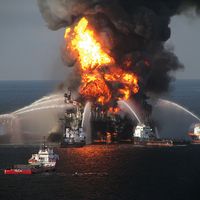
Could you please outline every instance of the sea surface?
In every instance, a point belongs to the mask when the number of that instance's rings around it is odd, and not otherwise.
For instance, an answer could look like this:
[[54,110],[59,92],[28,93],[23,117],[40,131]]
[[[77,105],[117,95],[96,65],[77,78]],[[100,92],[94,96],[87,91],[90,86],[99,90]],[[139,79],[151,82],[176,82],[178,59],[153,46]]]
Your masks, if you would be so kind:
[[59,81],[0,81],[0,114],[11,112],[28,105],[32,103],[34,101],[44,96],[45,95],[47,95],[56,89],[56,85]]
[[[56,89],[59,81],[0,81],[0,114],[5,114],[3,113],[11,112],[28,105],[34,101],[50,93]],[[171,84],[170,89],[168,93],[163,95],[164,98],[174,101],[189,109],[189,110],[194,112],[195,114],[200,115],[200,105],[199,101],[200,97],[200,80],[177,80]]]
[[[165,200],[187,200],[200,199],[199,189],[200,181],[200,146],[196,145],[155,148],[135,147],[130,144],[120,144],[116,145],[93,145],[80,148],[69,148],[67,149],[55,148],[60,157],[58,163],[56,172],[31,175],[2,175],[2,169],[9,167],[13,164],[25,164],[32,153],[37,153],[39,147],[33,146],[0,145],[0,167],[1,171],[0,178],[0,200],[85,200]],[[14,81],[12,82],[0,82],[0,113],[7,113],[29,104],[35,100],[49,93],[56,87],[56,83],[51,81],[39,82],[34,81],[30,82]],[[170,94],[164,97],[170,99],[188,108],[193,111],[198,115],[200,114],[200,80],[180,80],[170,87],[174,88]]]
[[[126,144],[120,145],[101,145],[89,146],[81,148],[54,149],[60,156],[56,172],[52,173],[48,173],[31,175],[0,175],[0,199],[3,200],[63,200],[135,200],[190,200],[199,199],[200,171],[200,146],[183,146],[167,148],[148,148],[136,147]],[[37,152],[37,147],[0,147],[0,164],[1,168],[5,168],[14,163],[25,163],[32,153]]]

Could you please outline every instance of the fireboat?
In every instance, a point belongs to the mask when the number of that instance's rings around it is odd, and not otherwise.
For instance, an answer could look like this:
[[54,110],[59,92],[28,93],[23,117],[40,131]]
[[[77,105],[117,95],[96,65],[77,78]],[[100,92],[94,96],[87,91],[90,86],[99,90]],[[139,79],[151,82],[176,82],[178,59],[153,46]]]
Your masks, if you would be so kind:
[[143,123],[139,123],[135,128],[135,129],[133,133],[133,139],[134,145],[151,146],[165,147],[169,147],[173,146],[173,142],[172,140],[168,140],[160,139],[157,130],[155,126],[154,131],[153,130],[149,125]]
[[31,158],[28,160],[28,164],[24,165],[25,164],[19,164],[15,165],[10,169],[6,169],[4,170],[4,174],[33,174],[45,172],[55,171],[56,165],[56,163],[59,158],[59,156],[58,155],[54,153],[53,149],[48,147],[45,143],[40,147],[40,148],[37,154],[32,154]]

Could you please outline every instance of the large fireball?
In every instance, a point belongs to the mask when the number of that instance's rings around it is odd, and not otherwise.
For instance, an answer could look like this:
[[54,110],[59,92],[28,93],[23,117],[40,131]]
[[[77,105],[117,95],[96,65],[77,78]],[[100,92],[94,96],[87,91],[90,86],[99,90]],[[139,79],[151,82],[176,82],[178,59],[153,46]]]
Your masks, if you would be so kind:
[[73,28],[68,28],[66,29],[64,37],[66,41],[66,50],[76,61],[79,70],[81,75],[81,85],[79,89],[80,94],[84,96],[85,99],[94,101],[103,105],[109,103],[110,101],[125,100],[129,99],[132,94],[136,94],[139,90],[138,81],[138,77],[131,72],[125,71],[121,66],[117,66],[115,59],[104,50],[103,45],[98,39],[97,35],[90,25],[88,20],[83,16]]

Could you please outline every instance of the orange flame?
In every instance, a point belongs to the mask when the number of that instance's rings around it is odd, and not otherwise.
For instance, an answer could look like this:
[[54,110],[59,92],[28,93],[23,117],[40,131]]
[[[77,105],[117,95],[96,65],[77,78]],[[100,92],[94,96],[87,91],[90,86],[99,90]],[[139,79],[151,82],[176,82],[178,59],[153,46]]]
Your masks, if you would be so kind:
[[109,113],[114,113],[115,114],[119,112],[120,110],[120,108],[118,107],[110,107],[108,110]]
[[85,73],[87,74],[82,74],[82,85],[80,89],[80,93],[87,98],[93,98],[98,97],[97,99],[98,103],[104,104],[110,101],[111,97],[110,91],[105,82],[102,78],[98,73],[93,74],[89,74]]
[[[88,27],[88,21],[87,19],[83,17],[78,23],[76,27],[74,28],[72,38],[70,42],[71,50],[78,53],[78,57],[82,70],[94,69],[96,67],[102,65],[111,64],[112,62],[112,58],[102,50],[101,44],[95,40],[94,32],[90,29]],[[65,39],[68,39],[68,35],[71,31],[68,27],[65,32]]]
[[[136,75],[130,72],[127,72],[116,66],[115,60],[103,49],[102,45],[98,40],[95,32],[89,24],[88,20],[83,16],[74,28],[67,28],[64,35],[67,45],[65,50],[70,51],[70,55],[74,56],[78,62],[80,70],[81,78],[81,85],[79,91],[85,98],[90,99],[95,99],[98,103],[103,104],[109,103],[110,100],[114,98],[116,100],[123,99],[128,100],[133,92],[135,95],[139,90],[138,83],[138,79]],[[119,83],[120,87],[114,91],[110,88],[110,83],[112,84]],[[130,61],[128,61],[127,66],[131,65]]]

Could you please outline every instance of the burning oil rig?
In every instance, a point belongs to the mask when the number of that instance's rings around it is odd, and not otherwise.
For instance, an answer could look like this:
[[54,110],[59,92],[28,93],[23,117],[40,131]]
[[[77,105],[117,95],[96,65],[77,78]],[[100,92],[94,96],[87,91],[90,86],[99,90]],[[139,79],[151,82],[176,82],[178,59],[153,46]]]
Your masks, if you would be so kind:
[[[59,0],[55,1],[45,0],[38,0],[38,4],[43,17],[51,30],[56,30],[62,27],[66,28],[64,35],[64,40],[62,48],[62,58],[66,66],[74,68],[68,86],[80,94],[81,98],[82,105],[75,105],[81,108],[88,102],[92,102],[91,110],[92,130],[92,140],[95,141],[95,137],[105,142],[105,134],[110,138],[121,138],[126,139],[126,134],[120,136],[122,132],[132,134],[133,128],[136,124],[131,123],[124,117],[120,117],[120,111],[112,113],[116,108],[117,101],[135,100],[145,112],[144,116],[148,115],[152,112],[146,107],[142,104],[146,101],[147,96],[157,97],[161,94],[169,90],[169,84],[172,79],[172,72],[182,68],[183,66],[179,61],[177,57],[172,51],[165,47],[165,42],[170,38],[171,32],[169,24],[171,17],[182,11],[187,5],[187,0],[171,1],[137,1],[127,0],[107,1],[101,0],[95,1],[87,0],[83,1],[79,0]],[[70,138],[73,134],[69,131],[80,132],[84,134],[84,128],[81,123],[83,116],[82,111],[76,108],[72,111],[67,111],[65,118],[65,137]],[[141,131],[140,138],[146,138],[144,133],[147,129],[140,124]],[[141,122],[147,126],[146,119]],[[193,6],[193,2],[188,4]]]
[[[150,64],[151,66],[149,59],[144,55],[140,54],[137,60],[137,65],[133,54],[126,54],[121,57],[121,61],[116,59],[116,55],[109,52],[109,49],[101,45],[103,41],[99,38],[92,19],[89,17],[82,17],[71,27],[68,27],[65,32],[64,37],[66,45],[63,52],[64,59],[67,63],[69,65],[75,66],[80,77],[79,87],[74,90],[78,90],[81,97],[77,100],[75,108],[71,111],[67,109],[64,120],[65,122],[64,128],[65,136],[62,143],[78,143],[79,137],[75,135],[85,135],[82,137],[87,137],[84,132],[83,122],[83,106],[77,102],[87,103],[86,102],[91,102],[91,108],[90,112],[91,116],[91,142],[105,142],[107,143],[123,141],[131,141],[133,137],[133,129],[137,124],[133,121],[130,120],[126,113],[122,113],[118,105],[118,101],[124,101],[133,98],[138,102],[139,106],[145,108],[145,118],[149,115],[150,111],[146,102],[146,96],[144,93],[142,88],[147,77],[142,71],[146,71],[149,75]],[[65,95],[66,103],[71,102],[71,92],[69,92]],[[69,138],[73,136],[73,140]],[[70,83],[73,85],[74,81]]]
[[132,119],[124,112],[118,107],[110,107],[104,106],[97,104],[92,104],[92,105],[89,111],[90,121],[86,126],[91,126],[90,134],[85,130],[85,126],[83,122],[84,114],[84,108],[82,104],[77,101],[73,100],[71,94],[71,90],[64,94],[65,100],[65,104],[73,105],[65,111],[64,118],[62,118],[63,126],[63,135],[61,143],[61,147],[77,147],[84,146],[86,143],[87,137],[90,137],[89,142],[95,144],[106,144],[126,142],[130,143],[134,142],[136,144],[142,143],[154,140],[159,137],[152,130],[149,125],[138,123]]

